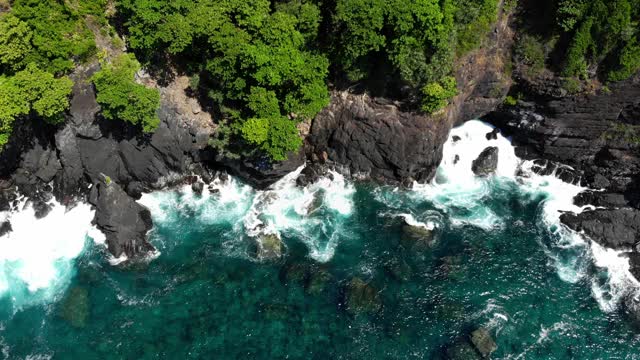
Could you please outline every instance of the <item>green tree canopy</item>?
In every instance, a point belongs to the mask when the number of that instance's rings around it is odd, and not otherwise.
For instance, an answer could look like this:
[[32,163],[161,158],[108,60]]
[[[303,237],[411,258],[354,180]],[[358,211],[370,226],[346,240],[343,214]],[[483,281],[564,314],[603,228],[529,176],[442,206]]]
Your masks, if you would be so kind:
[[52,74],[42,70],[36,64],[32,63],[11,77],[0,77],[0,147],[6,144],[13,129],[13,123],[18,117],[33,114],[50,122],[57,123],[63,120],[62,113],[69,107],[69,97],[73,83],[68,77],[55,78]]
[[158,126],[160,121],[156,113],[160,105],[160,98],[158,90],[148,88],[134,81],[136,72],[140,69],[140,65],[132,54],[124,54],[114,59],[111,63],[103,64],[102,69],[95,74],[92,79],[97,91],[96,101],[101,105],[102,115],[108,119],[119,119],[140,126],[144,132],[153,132]]

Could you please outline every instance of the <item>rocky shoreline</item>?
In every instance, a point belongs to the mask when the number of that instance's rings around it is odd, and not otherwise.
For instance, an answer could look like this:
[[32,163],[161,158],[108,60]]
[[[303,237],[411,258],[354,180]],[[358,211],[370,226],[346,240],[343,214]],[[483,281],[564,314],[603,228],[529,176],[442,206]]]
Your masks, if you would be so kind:
[[[207,146],[216,127],[203,122],[200,107],[185,106],[183,97],[175,96],[169,87],[161,87],[160,127],[151,135],[140,135],[135,128],[103,119],[100,115],[93,85],[87,80],[99,67],[95,64],[76,69],[70,110],[65,125],[58,128],[38,122],[22,121],[0,158],[0,211],[16,206],[16,193],[27,195],[39,216],[46,216],[52,197],[65,205],[87,200],[96,208],[95,224],[106,234],[108,249],[112,255],[133,258],[154,250],[145,237],[152,225],[148,210],[134,201],[143,193],[191,180],[194,174],[208,182],[216,171],[228,172],[259,188],[267,187],[306,162],[311,165],[300,181],[309,183],[322,173],[321,167],[333,168],[352,178],[402,185],[431,181],[442,158],[442,148],[452,127],[462,121],[480,118],[491,123],[513,139],[519,157],[537,161],[537,172],[555,175],[567,182],[579,183],[590,189],[575,198],[578,205],[595,205],[596,209],[578,214],[562,214],[562,221],[569,227],[610,248],[630,250],[631,272],[640,279],[640,146],[635,142],[640,126],[640,76],[610,85],[610,89],[589,95],[571,95],[562,90],[556,78],[533,84],[520,78],[514,88],[505,70],[514,36],[507,16],[502,16],[485,47],[460,59],[456,75],[461,92],[444,111],[430,116],[406,111],[403,103],[344,91],[333,90],[330,104],[313,121],[303,149],[282,163],[269,164],[261,159],[228,159]],[[486,176],[495,165],[497,156],[488,148],[486,157],[477,164],[477,174]],[[501,105],[506,94],[515,88],[525,96],[513,106]],[[10,222],[0,223],[0,232],[12,231]]]

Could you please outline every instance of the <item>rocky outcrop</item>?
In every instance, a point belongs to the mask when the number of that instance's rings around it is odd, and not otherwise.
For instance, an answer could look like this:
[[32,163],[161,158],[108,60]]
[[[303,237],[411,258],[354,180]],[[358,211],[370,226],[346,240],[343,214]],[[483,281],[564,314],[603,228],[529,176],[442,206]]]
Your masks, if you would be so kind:
[[105,235],[109,252],[118,258],[124,255],[130,258],[145,254],[155,249],[147,240],[146,234],[152,227],[151,215],[148,209],[136,202],[122,190],[120,186],[106,177],[105,180],[95,184],[91,192],[89,199],[96,209],[94,222]]
[[7,234],[12,231],[12,226],[10,222],[10,221],[7,220],[5,221],[0,222],[0,237],[1,237]]
[[305,153],[302,149],[296,153],[290,153],[288,159],[284,161],[273,163],[266,158],[236,159],[231,159],[220,156],[216,156],[216,162],[224,167],[232,174],[241,178],[248,183],[257,188],[264,189],[273,184],[288,174],[294,171],[304,164],[306,160]]
[[486,147],[472,163],[472,170],[474,174],[478,176],[485,177],[490,175],[496,171],[498,163],[499,153],[499,149],[496,147]]
[[539,82],[535,84],[523,83],[520,88],[532,102],[519,101],[516,106],[505,106],[489,114],[485,119],[498,127],[507,135],[512,137],[518,156],[527,159],[537,159],[532,170],[543,175],[552,174],[566,182],[582,185],[592,189],[579,194],[574,200],[577,205],[593,205],[600,208],[578,214],[563,214],[560,220],[572,229],[582,232],[593,240],[607,247],[619,249],[634,249],[630,258],[635,277],[640,275],[637,258],[640,238],[640,156],[640,97],[640,73],[632,79],[608,85],[610,90],[573,96],[561,91],[561,82],[557,79],[549,79],[546,86]]
[[394,182],[427,181],[432,178],[442,156],[442,147],[447,137],[450,125],[445,119],[437,120],[420,114],[401,111],[398,104],[371,98],[365,95],[357,95],[344,92],[332,94],[330,105],[321,112],[314,120],[309,138],[311,157],[334,165],[345,174],[355,177],[365,177],[385,182]]
[[505,71],[506,66],[510,59],[510,50],[513,39],[513,32],[509,25],[510,15],[501,11],[498,21],[488,40],[483,47],[459,59],[455,65],[459,94],[444,111],[431,116],[407,111],[404,104],[384,99],[370,97],[365,94],[356,94],[345,92],[332,92],[330,105],[315,118],[308,139],[308,157],[316,162],[327,163],[343,173],[358,178],[369,178],[388,183],[409,183],[415,180],[422,182],[431,180],[442,157],[442,147],[452,126],[481,116],[493,110],[501,103],[512,83]]
[[586,211],[578,215],[570,213],[561,215],[561,221],[571,228],[577,231],[582,231],[591,239],[607,247],[618,249],[629,249],[640,243],[640,211],[633,209],[598,209],[591,211]]

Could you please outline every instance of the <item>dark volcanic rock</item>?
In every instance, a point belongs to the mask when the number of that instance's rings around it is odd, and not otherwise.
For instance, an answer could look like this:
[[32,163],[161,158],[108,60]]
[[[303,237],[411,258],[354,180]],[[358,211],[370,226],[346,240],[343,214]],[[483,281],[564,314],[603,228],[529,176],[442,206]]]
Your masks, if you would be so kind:
[[32,206],[35,211],[35,215],[36,219],[40,219],[45,217],[51,212],[52,208],[52,206],[43,201],[38,200],[34,202],[33,202]]
[[244,159],[238,160],[219,157],[216,160],[227,168],[230,173],[237,176],[258,189],[265,189],[279,180],[286,175],[294,171],[305,164],[306,159],[304,151],[302,149],[297,153],[290,153],[288,159],[284,161],[273,163],[264,158],[256,159]]
[[328,162],[337,166],[338,170],[353,176],[364,176],[387,182],[404,182],[408,180],[427,181],[432,178],[442,156],[442,146],[446,140],[451,125],[445,120],[437,121],[426,116],[400,111],[396,105],[379,103],[365,95],[357,95],[346,93],[334,93],[330,105],[319,114],[314,121],[308,140],[311,146],[311,152],[321,158],[326,158]]
[[6,220],[6,221],[0,223],[0,237],[1,237],[12,231],[12,227],[10,221]]
[[487,140],[497,140],[497,137],[500,132],[501,131],[497,128],[495,128],[490,132],[485,135],[485,136]]
[[198,194],[202,194],[202,193],[204,189],[204,183],[200,181],[195,181],[191,186],[192,189],[194,193]]
[[629,117],[640,105],[640,78],[635,78],[610,85],[611,92],[588,95],[572,96],[549,96],[542,93],[544,86],[528,89],[530,97],[536,100],[535,104],[523,102],[516,107],[504,107],[487,115],[484,119],[499,127],[503,133],[512,137],[518,156],[529,160],[544,159],[568,165],[584,173],[584,180],[590,188],[606,188],[612,192],[623,193],[627,196],[632,196],[630,185],[637,184],[640,171],[640,152],[626,134],[630,132],[640,133],[638,125],[629,122]]
[[142,183],[135,181],[134,181],[127,184],[126,189],[127,194],[130,196],[135,200],[139,200],[142,196],[143,190],[144,192],[144,187]]
[[488,147],[480,153],[477,159],[472,162],[472,171],[478,176],[487,176],[495,172],[497,168],[498,162],[499,149],[496,147]]
[[[630,271],[633,276],[637,279],[640,280],[640,253],[636,248],[636,251],[629,254]],[[638,312],[639,316],[638,318],[640,322],[640,311]],[[638,309],[640,310],[640,305]]]
[[106,240],[110,253],[117,258],[124,254],[130,258],[142,255],[154,250],[153,246],[148,242],[146,234],[152,227],[151,214],[147,208],[137,203],[130,197],[116,183],[108,181],[96,183],[92,192],[91,200],[95,201],[96,213],[94,221],[98,227],[106,236]]
[[577,231],[583,231],[591,239],[607,247],[616,249],[625,248],[629,248],[637,244],[640,239],[640,210],[632,209],[599,209],[591,211],[586,211],[580,214],[565,213],[561,215],[561,221],[570,228]]

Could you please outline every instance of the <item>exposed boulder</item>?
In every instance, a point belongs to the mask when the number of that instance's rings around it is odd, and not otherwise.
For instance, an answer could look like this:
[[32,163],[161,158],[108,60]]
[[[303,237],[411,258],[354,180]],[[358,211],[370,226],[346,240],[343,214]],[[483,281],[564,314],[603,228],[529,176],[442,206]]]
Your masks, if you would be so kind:
[[204,189],[204,183],[200,181],[195,181],[191,186],[193,192],[197,194],[201,195]]
[[480,153],[477,159],[472,162],[472,171],[478,176],[488,176],[495,172],[497,168],[498,162],[499,149],[496,147],[488,147]]
[[36,219],[41,219],[45,217],[50,213],[53,208],[51,205],[45,202],[40,200],[37,200],[32,203],[32,206],[35,212],[34,216],[35,215]]
[[485,135],[485,136],[487,140],[497,140],[498,136],[498,135],[500,132],[501,131],[497,128],[495,128],[490,132]]
[[588,237],[604,246],[616,249],[626,248],[630,248],[637,244],[640,240],[640,210],[632,209],[598,209],[590,211],[586,211],[579,214],[567,213],[561,215],[561,221],[570,228],[576,231],[583,231]]
[[0,222],[0,237],[4,236],[13,230],[11,224],[9,220],[4,220],[6,221]]
[[133,198],[135,200],[139,200],[142,196],[143,190],[144,192],[144,188],[143,184],[137,181],[134,181],[127,184],[125,189],[126,189],[127,194]]
[[[640,253],[639,249],[636,248],[634,252],[630,253],[629,256],[630,271],[633,276],[640,281]],[[638,318],[640,322],[640,305],[638,308],[639,312],[638,313]]]
[[154,250],[153,246],[147,241],[147,233],[152,227],[151,214],[147,208],[137,203],[123,191],[119,185],[108,178],[95,184],[90,199],[96,207],[96,212],[94,221],[98,227],[105,235],[109,252],[116,258],[125,255],[130,258],[144,255]]
[[470,342],[463,338],[458,338],[453,344],[449,345],[446,349],[446,358],[450,360],[479,360],[482,359],[474,347]]

